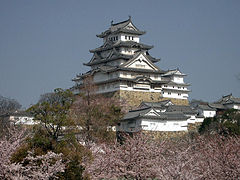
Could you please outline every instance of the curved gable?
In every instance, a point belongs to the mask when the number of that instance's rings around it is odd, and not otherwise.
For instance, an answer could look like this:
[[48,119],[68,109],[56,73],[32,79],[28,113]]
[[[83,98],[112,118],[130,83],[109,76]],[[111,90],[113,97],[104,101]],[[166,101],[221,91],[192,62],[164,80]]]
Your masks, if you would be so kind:
[[130,68],[140,69],[144,69],[156,71],[160,71],[159,70],[143,53],[141,53],[139,54],[134,58],[130,60],[124,64],[123,63],[123,67]]

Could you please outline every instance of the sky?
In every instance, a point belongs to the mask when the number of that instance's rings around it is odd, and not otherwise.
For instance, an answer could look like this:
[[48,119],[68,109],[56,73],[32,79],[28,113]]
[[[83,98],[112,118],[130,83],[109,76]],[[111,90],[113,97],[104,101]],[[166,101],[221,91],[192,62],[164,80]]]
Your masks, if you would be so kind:
[[240,0],[203,0],[199,1],[185,0],[123,0],[119,1],[111,0],[90,0],[86,1],[78,0],[0,0],[0,95],[16,99],[26,108],[37,102],[41,94],[51,92],[56,88],[70,88],[75,84],[70,80],[78,74],[86,72],[89,68],[82,65],[91,59],[92,54],[88,51],[102,45],[102,39],[96,37],[96,35],[108,29],[113,19],[114,23],[126,20],[130,14],[133,22],[139,29],[148,32],[140,38],[142,43],[155,46],[149,53],[154,57],[162,59],[156,64],[163,70],[178,68],[187,75],[185,82],[190,83],[190,99],[199,99],[211,102],[217,100],[222,96],[232,93],[235,97],[240,97]]

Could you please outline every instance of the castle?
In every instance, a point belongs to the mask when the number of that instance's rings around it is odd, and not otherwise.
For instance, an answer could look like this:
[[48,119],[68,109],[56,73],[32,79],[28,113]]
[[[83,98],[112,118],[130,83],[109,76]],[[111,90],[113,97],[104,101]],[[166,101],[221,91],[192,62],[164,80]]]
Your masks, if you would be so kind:
[[185,75],[179,69],[169,70],[163,70],[157,67],[155,63],[160,61],[160,59],[155,58],[150,55],[149,50],[153,48],[153,46],[147,45],[140,42],[140,36],[146,33],[138,29],[133,23],[130,16],[129,19],[115,24],[112,21],[110,28],[96,36],[103,39],[103,45],[95,49],[90,50],[93,55],[90,61],[84,65],[88,66],[92,69],[85,73],[77,75],[73,80],[76,85],[72,88],[76,94],[80,92],[84,79],[89,76],[93,77],[94,84],[98,87],[96,93],[103,94],[110,96],[116,96],[127,101],[128,105],[132,108],[139,106],[143,102],[157,102],[165,100],[170,100],[177,105],[188,105],[188,96],[189,92],[188,88],[189,84],[185,83],[184,80]]

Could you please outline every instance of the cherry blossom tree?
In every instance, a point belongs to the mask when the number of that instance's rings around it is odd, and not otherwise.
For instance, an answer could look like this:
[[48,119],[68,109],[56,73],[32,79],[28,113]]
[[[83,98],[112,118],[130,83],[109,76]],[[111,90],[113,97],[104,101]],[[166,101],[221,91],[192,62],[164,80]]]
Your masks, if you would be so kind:
[[13,127],[9,127],[11,128],[8,128],[8,133],[3,134],[1,138],[0,136],[0,160],[1,158],[0,165],[0,178],[6,178],[9,173],[9,165],[11,164],[10,160],[11,156],[16,150],[20,145],[24,138],[24,132],[26,132],[22,129],[20,130]]
[[[28,179],[32,179],[36,180],[41,179],[50,179],[48,178],[57,179],[59,178],[56,175],[60,172],[64,172],[65,168],[65,166],[63,162],[62,161],[62,154],[57,154],[51,151],[46,154],[41,156],[38,156],[34,157],[34,153],[30,152],[29,152],[27,157],[24,160],[24,162],[16,164],[10,164],[9,168],[10,170],[10,179],[24,179],[24,180]],[[26,161],[28,165],[23,165]]]
[[170,140],[158,141],[157,142],[140,133],[132,138],[126,137],[123,145],[116,144],[108,145],[104,144],[104,145],[93,148],[94,159],[93,163],[87,165],[86,172],[90,174],[93,179],[99,179],[103,178],[110,179],[172,179],[238,179],[240,172],[240,137],[226,137],[218,135],[208,136],[197,136],[191,139],[189,138],[184,138],[177,141]]
[[16,150],[20,147],[25,138],[26,131],[23,129],[19,129],[14,127],[10,127],[9,134],[4,136],[0,138],[0,179],[13,179],[11,180],[20,179],[42,179],[57,178],[56,175],[59,172],[64,172],[65,166],[62,161],[61,154],[56,154],[52,152],[48,152],[47,154],[40,156],[34,156],[34,152],[29,152],[27,157],[23,159],[23,161],[19,163],[11,163],[11,157]]
[[90,76],[84,79],[83,87],[81,89],[81,93],[76,99],[71,108],[72,117],[75,121],[80,130],[78,134],[81,134],[81,140],[87,145],[88,145],[94,142],[105,141],[110,141],[115,138],[115,132],[113,133],[112,129],[122,117],[123,113],[121,108],[122,106],[121,102],[117,99],[113,98],[108,98],[95,93],[97,88],[93,81],[92,77]]

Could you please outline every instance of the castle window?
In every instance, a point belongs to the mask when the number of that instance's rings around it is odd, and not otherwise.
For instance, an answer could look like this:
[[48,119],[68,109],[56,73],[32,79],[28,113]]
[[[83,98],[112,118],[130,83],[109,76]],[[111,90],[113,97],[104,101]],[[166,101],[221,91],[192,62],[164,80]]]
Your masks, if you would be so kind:
[[127,40],[127,36],[125,36],[126,41]]
[[174,89],[174,86],[173,87]]
[[181,87],[178,87],[178,89],[181,89]]
[[180,92],[179,94],[178,92],[178,96],[181,96]]
[[168,95],[171,95],[171,92],[168,92]]
[[132,40],[134,40],[134,37],[132,37]]
[[164,87],[169,87],[166,85],[164,85]]
[[116,36],[116,40],[118,40],[118,36]]
[[130,41],[131,37],[131,36],[128,37]]

